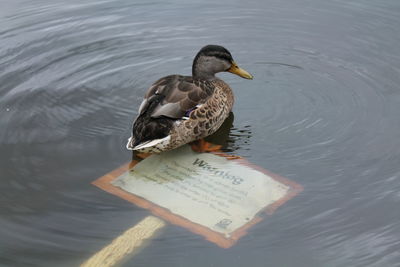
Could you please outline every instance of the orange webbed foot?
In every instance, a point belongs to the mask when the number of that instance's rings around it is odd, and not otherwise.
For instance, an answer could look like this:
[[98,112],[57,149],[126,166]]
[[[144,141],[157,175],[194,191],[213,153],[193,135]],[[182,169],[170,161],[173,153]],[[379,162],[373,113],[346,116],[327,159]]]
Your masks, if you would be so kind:
[[193,151],[201,153],[208,152],[220,152],[222,147],[221,145],[216,145],[208,142],[203,139],[200,139],[195,141],[190,144]]
[[139,153],[137,154],[136,155],[136,156],[142,159],[144,159],[152,155],[152,153]]
[[241,159],[241,157],[239,156],[231,155],[223,153],[221,153],[215,152],[217,153],[213,153],[219,156],[224,157],[229,160],[234,160]]

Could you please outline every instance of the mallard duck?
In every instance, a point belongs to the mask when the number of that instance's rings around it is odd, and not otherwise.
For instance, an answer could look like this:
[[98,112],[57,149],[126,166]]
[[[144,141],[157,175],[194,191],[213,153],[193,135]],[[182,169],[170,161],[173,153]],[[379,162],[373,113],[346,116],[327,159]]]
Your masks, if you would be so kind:
[[250,80],[254,77],[236,64],[231,54],[226,48],[216,45],[207,45],[200,50],[195,57],[192,66],[192,76],[171,75],[162,78],[155,82],[147,91],[139,109],[138,115],[133,124],[132,135],[127,142],[127,149],[145,153],[158,153],[176,148],[180,146],[213,134],[220,127],[231,111],[234,102],[234,98],[232,90],[227,83],[214,75],[219,72],[229,72]]

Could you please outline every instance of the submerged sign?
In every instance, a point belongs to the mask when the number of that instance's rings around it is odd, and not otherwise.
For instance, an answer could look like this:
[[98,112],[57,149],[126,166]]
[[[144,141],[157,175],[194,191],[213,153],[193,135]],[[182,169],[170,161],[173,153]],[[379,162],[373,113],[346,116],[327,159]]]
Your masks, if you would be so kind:
[[241,159],[237,160],[229,160],[225,157],[209,153],[197,153],[192,151],[188,145],[169,152],[151,156],[138,163],[131,169],[107,175],[94,183],[106,190],[118,195],[142,207],[147,208],[157,215],[173,223],[181,225],[196,233],[203,235],[212,241],[223,247],[230,247],[244,234],[246,229],[262,219],[258,215],[265,210],[271,212],[300,191],[301,187],[293,182],[256,167]]

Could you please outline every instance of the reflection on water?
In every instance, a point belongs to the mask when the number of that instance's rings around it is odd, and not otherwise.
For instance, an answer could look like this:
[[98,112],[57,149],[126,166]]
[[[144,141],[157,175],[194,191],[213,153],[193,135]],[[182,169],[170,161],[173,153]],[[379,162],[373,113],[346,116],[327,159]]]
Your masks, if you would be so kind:
[[127,261],[126,266],[253,266],[396,266],[400,260],[400,215],[396,212],[399,205],[400,118],[398,110],[400,102],[399,2],[395,0],[373,1],[248,1],[156,2],[142,2],[122,0],[86,1],[48,1],[4,0],[0,12],[0,112],[0,171],[1,175],[0,218],[0,266],[75,266],[149,213],[92,187],[90,182],[129,160],[132,156],[124,147],[134,117],[144,93],[153,81],[168,74],[190,74],[193,55],[205,44],[219,44],[229,48],[238,63],[254,75],[255,79],[249,82],[228,74],[219,75],[235,89],[234,114],[216,136],[209,138],[229,153],[245,157],[254,163],[302,184],[306,190],[270,218],[257,225],[232,249],[222,250],[181,228],[169,225],[164,232],[136,257]]
[[224,152],[232,153],[238,150],[239,148],[243,150],[249,150],[248,146],[249,144],[249,140],[251,137],[251,125],[245,125],[241,128],[234,127],[234,114],[235,113],[231,112],[220,128],[212,135],[206,138],[205,140],[213,144],[222,146],[221,149]]

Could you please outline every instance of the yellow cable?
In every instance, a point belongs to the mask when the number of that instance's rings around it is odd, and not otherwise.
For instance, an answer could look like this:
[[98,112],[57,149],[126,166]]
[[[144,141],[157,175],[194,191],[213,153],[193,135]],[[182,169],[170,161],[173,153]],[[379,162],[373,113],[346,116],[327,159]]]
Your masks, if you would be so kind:
[[131,253],[140,248],[146,240],[147,240],[152,236],[160,229],[165,226],[165,222],[157,217],[152,216],[148,216],[131,228],[126,231],[121,235],[112,241],[112,243],[102,249],[81,265],[81,267],[107,267],[115,265],[126,256]]

